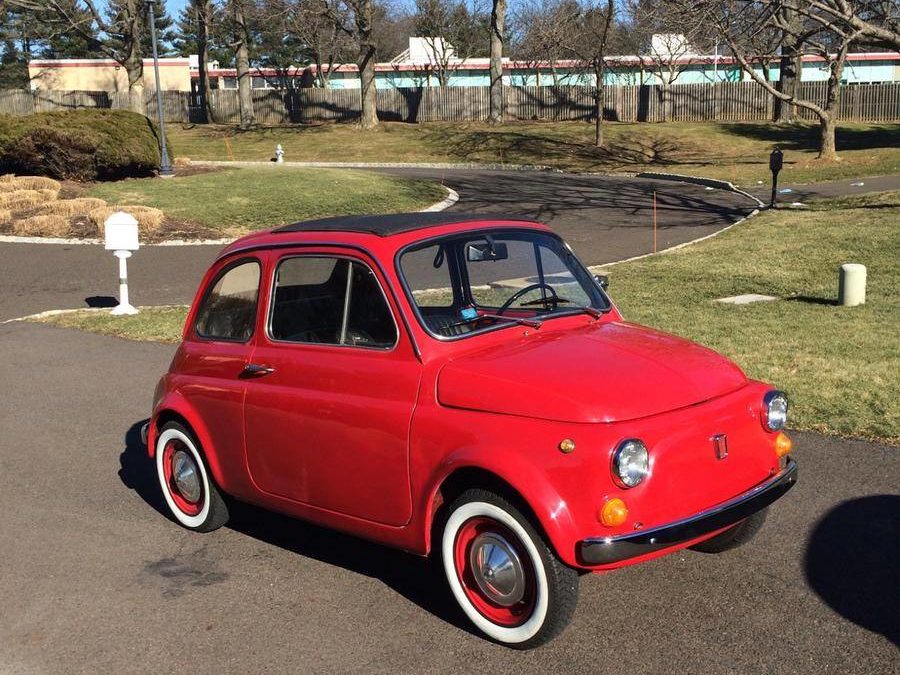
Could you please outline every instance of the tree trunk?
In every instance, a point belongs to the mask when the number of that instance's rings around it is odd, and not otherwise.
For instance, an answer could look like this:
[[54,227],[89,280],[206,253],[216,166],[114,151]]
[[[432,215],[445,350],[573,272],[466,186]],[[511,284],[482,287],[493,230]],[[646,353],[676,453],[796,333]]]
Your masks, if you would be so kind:
[[820,115],[820,145],[818,158],[835,161],[839,160],[836,150],[836,142],[835,138],[841,91],[841,79],[846,56],[849,50],[849,42],[845,42],[829,65],[829,77],[827,81],[826,96],[824,108],[826,115]]
[[372,36],[373,0],[360,0],[356,15],[356,25],[359,50],[357,65],[359,71],[361,91],[361,103],[360,128],[364,130],[374,129],[378,126],[377,107],[377,91],[375,81],[375,71],[376,49]]
[[[799,50],[800,45],[795,43],[786,44],[781,56],[779,67],[779,80],[776,87],[780,92],[792,98],[797,98],[799,85],[802,74],[802,55]],[[793,121],[794,115],[793,105],[776,97],[774,121],[778,123],[789,123]]]
[[233,9],[236,34],[235,38],[236,70],[239,97],[240,119],[240,127],[243,131],[256,125],[255,113],[253,108],[252,93],[252,77],[250,71],[249,50],[248,41],[249,37],[244,13],[243,0],[233,0]]
[[128,19],[129,26],[125,38],[124,50],[126,54],[122,64],[126,71],[128,81],[129,101],[129,106],[132,111],[146,116],[146,110],[144,98],[143,63],[140,45],[140,36],[143,30],[141,4],[135,0],[130,0],[122,6]]
[[596,147],[602,147],[603,143],[603,125],[602,127],[603,116],[602,91],[598,88],[595,92],[594,101],[595,128],[594,141]]
[[836,121],[831,117],[820,118],[820,137],[818,158],[822,159],[835,161],[839,160],[836,151],[835,133],[836,131]]
[[208,72],[208,60],[209,42],[208,37],[211,8],[209,0],[199,0],[196,5],[198,25],[198,54],[199,76],[199,91],[202,122],[207,123],[215,121],[210,99],[210,90]]
[[491,19],[490,59],[490,104],[489,123],[494,124],[502,124],[504,118],[503,101],[504,103],[502,54],[505,35],[505,17],[507,9],[507,0],[493,0]]

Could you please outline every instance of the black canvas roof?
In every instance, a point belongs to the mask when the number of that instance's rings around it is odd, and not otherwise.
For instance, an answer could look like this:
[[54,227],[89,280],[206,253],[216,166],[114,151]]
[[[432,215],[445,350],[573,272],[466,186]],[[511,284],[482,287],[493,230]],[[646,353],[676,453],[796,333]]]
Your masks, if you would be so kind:
[[368,233],[385,236],[441,225],[487,220],[535,222],[523,216],[494,214],[467,214],[440,212],[416,212],[378,215],[341,216],[297,222],[274,229],[274,233],[289,233],[313,231],[338,231]]

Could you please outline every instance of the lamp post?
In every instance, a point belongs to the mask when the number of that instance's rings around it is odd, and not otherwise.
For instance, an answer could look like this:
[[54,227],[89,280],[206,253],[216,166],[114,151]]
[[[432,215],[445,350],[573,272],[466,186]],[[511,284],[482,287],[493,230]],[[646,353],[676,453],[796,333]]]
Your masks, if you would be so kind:
[[155,13],[154,6],[156,0],[146,0],[149,13],[149,26],[151,38],[155,77],[158,120],[160,137],[160,164],[159,173],[160,177],[169,177],[174,176],[174,170],[170,162],[167,149],[160,82],[157,42],[155,23]]
[[769,167],[772,174],[772,187],[770,204],[770,208],[774,208],[776,204],[777,178],[780,171],[783,165],[783,152],[776,146],[770,154],[769,163]]

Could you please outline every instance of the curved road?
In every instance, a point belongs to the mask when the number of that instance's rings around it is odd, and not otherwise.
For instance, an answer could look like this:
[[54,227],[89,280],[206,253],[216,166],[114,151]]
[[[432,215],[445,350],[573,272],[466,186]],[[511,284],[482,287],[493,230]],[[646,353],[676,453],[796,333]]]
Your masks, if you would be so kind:
[[[548,172],[415,169],[394,169],[389,172],[444,182],[458,192],[461,200],[452,208],[457,211],[529,215],[549,224],[565,237],[586,264],[598,264],[652,251],[652,194],[657,192],[658,245],[660,249],[711,233],[750,213],[755,203],[740,195],[676,182],[620,177],[570,175]],[[0,243],[0,289],[0,321],[50,309],[85,307],[94,302],[101,302],[117,294],[117,261],[100,246]],[[130,291],[134,305],[189,303],[204,272],[221,247],[211,245],[175,247],[146,246],[129,260]]]

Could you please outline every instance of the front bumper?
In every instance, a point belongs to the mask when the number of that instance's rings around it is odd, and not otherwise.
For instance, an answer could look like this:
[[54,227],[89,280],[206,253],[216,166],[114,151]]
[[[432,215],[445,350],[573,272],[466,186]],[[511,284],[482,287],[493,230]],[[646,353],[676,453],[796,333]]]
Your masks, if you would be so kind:
[[647,554],[686,542],[737,523],[770,505],[793,487],[797,479],[797,465],[789,456],[785,468],[764,482],[737,497],[688,518],[665,525],[631,534],[609,537],[585,539],[578,544],[577,551],[579,559],[584,565],[602,565],[615,563]]

